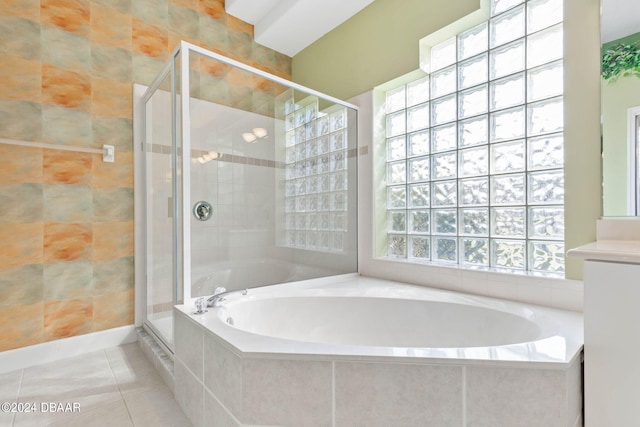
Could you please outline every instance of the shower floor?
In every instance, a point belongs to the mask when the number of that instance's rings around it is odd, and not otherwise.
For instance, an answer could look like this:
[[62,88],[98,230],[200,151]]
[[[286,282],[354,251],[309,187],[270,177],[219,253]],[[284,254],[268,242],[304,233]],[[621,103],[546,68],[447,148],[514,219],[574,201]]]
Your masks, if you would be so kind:
[[149,315],[149,321],[155,328],[159,334],[163,337],[167,344],[173,345],[174,338],[173,335],[173,311],[164,311],[162,312],[154,313]]

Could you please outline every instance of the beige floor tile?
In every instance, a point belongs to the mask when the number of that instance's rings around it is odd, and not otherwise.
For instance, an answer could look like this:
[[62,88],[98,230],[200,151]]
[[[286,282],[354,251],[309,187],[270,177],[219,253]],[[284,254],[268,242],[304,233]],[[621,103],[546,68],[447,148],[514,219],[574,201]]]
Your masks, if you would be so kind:
[[133,343],[107,350],[106,353],[112,370],[121,393],[125,395],[132,393],[138,393],[166,387],[162,379],[156,370],[152,365],[139,347],[137,343]]
[[[0,401],[33,402],[38,410],[34,413],[0,413],[0,427],[112,427],[191,427],[190,423],[176,402],[173,395],[137,344],[133,343],[66,359],[0,375]],[[41,404],[48,403],[79,403],[81,412],[59,412],[43,411]]]
[[75,415],[66,420],[53,424],[49,427],[132,427],[134,426],[126,406],[123,399],[115,402],[105,405],[90,411]]
[[165,387],[153,390],[135,394],[129,394],[124,397],[135,426],[174,427],[189,427],[192,425],[180,408],[176,402],[172,393]]
[[74,357],[25,369],[20,394],[20,400],[39,403],[44,402],[79,403],[82,411],[88,411],[96,407],[119,400],[121,396],[104,351]]
[[[10,403],[17,402],[18,393],[22,377],[23,370],[16,371],[3,374],[0,374],[0,402],[6,402]],[[14,418],[14,413],[10,412],[0,412],[0,426],[11,426]]]

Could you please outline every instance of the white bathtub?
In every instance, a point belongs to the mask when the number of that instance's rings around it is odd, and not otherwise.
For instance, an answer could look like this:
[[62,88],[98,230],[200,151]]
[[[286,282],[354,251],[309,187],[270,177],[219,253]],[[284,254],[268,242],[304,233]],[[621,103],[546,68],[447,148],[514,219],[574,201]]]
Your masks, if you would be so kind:
[[[580,355],[582,347],[582,318],[580,314],[363,277],[349,275],[252,289],[247,296],[233,295],[220,307],[211,309],[204,315],[193,315],[193,306],[178,306],[176,320],[176,391],[180,382],[194,384],[210,402],[231,424],[302,425],[486,425],[536,425],[572,427],[580,421],[581,405]],[[194,352],[198,340],[204,344]]]

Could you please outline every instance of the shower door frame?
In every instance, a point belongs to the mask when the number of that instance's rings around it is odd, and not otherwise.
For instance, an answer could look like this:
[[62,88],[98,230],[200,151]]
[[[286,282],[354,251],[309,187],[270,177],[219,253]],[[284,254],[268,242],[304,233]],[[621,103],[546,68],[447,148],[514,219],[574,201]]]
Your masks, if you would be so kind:
[[177,234],[180,228],[176,225],[177,219],[179,199],[177,191],[178,187],[176,176],[177,164],[177,137],[176,124],[177,120],[176,101],[176,61],[181,52],[177,48],[173,54],[140,99],[140,112],[141,116],[140,129],[140,141],[134,141],[134,151],[140,149],[142,159],[140,163],[143,179],[142,185],[144,193],[141,205],[141,216],[144,222],[144,226],[142,235],[143,249],[143,260],[141,267],[143,284],[136,289],[140,291],[141,301],[138,305],[141,309],[142,318],[140,322],[142,326],[155,340],[169,357],[173,358],[174,346],[168,342],[164,336],[148,318],[147,304],[149,279],[148,272],[148,239],[151,233],[148,218],[149,210],[147,201],[148,193],[149,171],[147,165],[147,104],[168,76],[171,76],[171,115],[172,119],[171,128],[172,156],[172,181],[171,185],[173,194],[172,207],[174,213],[172,231],[172,300],[173,305],[178,304],[179,298],[179,273],[178,250],[179,243]]
[[[173,262],[174,266],[173,289],[174,305],[191,302],[191,155],[190,78],[190,53],[193,52],[266,79],[291,89],[298,90],[310,95],[344,106],[357,112],[359,108],[352,104],[322,93],[224,56],[210,51],[182,40],[167,62],[141,98],[140,111],[142,120],[141,141],[134,141],[135,152],[139,143],[143,158],[145,154],[146,112],[146,104],[168,75],[172,75],[172,148],[174,158],[172,184],[174,194],[173,207],[174,216],[172,224],[173,242]],[[143,262],[136,262],[136,282],[140,281],[141,285],[136,284],[136,305],[141,311],[142,319],[137,318],[136,324],[141,324],[154,338],[171,358],[173,355],[173,346],[165,341],[162,335],[147,319],[147,240],[150,231],[147,219],[146,186],[147,180],[146,159],[142,159],[144,201],[140,202],[141,220],[145,223],[144,236],[140,236],[143,249],[135,254],[143,257]],[[354,214],[357,218],[357,205]],[[176,63],[180,59],[179,68]]]
[[[353,109],[357,112],[359,108],[352,104],[277,76],[224,56],[210,51],[185,41],[181,41],[177,52],[182,55],[181,68],[181,105],[182,147],[183,153],[191,153],[191,147],[190,80],[189,66],[190,62],[189,54],[193,52],[253,74],[294,90],[298,90],[310,95]],[[187,220],[191,215],[191,173],[182,173],[182,203],[183,207],[182,240],[183,260],[191,260],[191,222]],[[183,262],[183,299],[188,302],[191,298],[191,262]],[[191,157],[184,155],[182,159],[182,170],[191,172]],[[184,96],[185,88],[189,96]],[[357,206],[354,212],[357,218]]]

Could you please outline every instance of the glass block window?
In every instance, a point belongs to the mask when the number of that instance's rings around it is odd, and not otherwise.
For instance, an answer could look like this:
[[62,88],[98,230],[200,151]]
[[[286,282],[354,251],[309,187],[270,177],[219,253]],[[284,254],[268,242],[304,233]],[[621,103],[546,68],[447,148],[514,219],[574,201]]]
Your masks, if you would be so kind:
[[477,266],[552,273],[564,273],[563,68],[563,0],[491,0],[491,19],[431,48],[430,75],[387,92],[385,105],[386,131],[387,250],[389,256]]
[[285,209],[284,240],[282,244],[289,247],[313,250],[344,252],[347,229],[347,159],[348,155],[347,132],[347,108],[336,104],[320,112],[318,98],[310,97],[297,103],[290,99],[285,102],[285,187],[284,191]]

